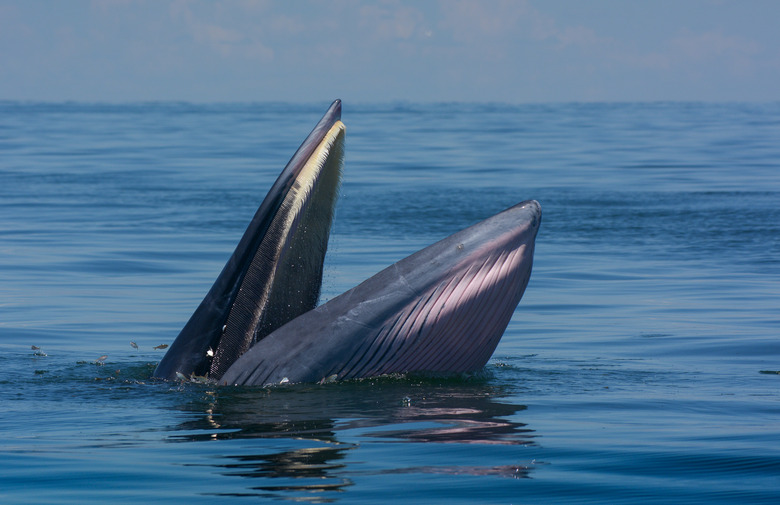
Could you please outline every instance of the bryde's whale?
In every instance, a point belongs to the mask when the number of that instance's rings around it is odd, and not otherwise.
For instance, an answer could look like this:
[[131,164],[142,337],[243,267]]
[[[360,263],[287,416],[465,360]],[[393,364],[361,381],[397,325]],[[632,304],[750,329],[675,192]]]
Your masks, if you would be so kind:
[[477,371],[485,365],[495,349],[527,285],[531,272],[535,240],[541,220],[541,208],[537,201],[525,201],[446,238],[394,264],[350,290],[315,308],[321,286],[323,261],[340,180],[344,146],[344,125],[340,122],[341,104],[337,99],[303,143],[267,195],[223,271],[157,367],[155,377],[205,376],[220,384],[262,385],[361,378],[393,373],[452,373]]

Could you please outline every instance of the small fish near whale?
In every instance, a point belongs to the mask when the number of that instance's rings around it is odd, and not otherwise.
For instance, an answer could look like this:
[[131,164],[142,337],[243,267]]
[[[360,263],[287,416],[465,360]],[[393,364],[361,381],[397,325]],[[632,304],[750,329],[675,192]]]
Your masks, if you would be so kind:
[[262,385],[354,379],[394,373],[460,373],[481,370],[492,355],[523,294],[531,274],[535,240],[541,221],[541,206],[534,200],[522,202],[402,259],[357,286],[317,307],[324,261],[342,174],[346,126],[341,122],[341,102],[336,100],[297,150],[264,199],[220,275],[157,366],[153,376],[164,379],[199,377],[223,385]]

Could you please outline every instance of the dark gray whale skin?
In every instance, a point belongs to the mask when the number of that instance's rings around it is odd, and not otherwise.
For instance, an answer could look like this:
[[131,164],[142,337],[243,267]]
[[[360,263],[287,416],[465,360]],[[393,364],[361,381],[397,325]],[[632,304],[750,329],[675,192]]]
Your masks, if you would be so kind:
[[525,201],[444,239],[392,265],[354,288],[285,324],[265,337],[234,362],[218,382],[227,385],[262,385],[339,380],[408,372],[453,373],[476,371],[483,367],[490,358],[526,288],[531,272],[535,240],[541,220],[541,208],[537,201]]
[[[341,174],[344,132],[341,116],[341,100],[336,100],[295,153],[273,185],[254,216],[232,255],[207,294],[161,360],[154,373],[156,378],[173,379],[182,376],[207,376],[215,380],[253,343],[291,319],[315,307],[320,293],[322,270]],[[326,144],[325,169],[315,179],[311,193],[301,190],[304,168],[321,151]],[[294,288],[279,287],[279,278],[294,278]],[[279,231],[282,222],[291,222],[292,229],[286,234]],[[302,261],[288,253],[302,250],[308,251]],[[302,217],[289,208],[300,203]]]

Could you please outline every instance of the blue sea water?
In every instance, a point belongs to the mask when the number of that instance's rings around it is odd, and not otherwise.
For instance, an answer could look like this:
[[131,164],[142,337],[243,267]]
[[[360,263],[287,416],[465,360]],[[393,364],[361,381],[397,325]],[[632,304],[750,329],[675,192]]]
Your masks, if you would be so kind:
[[176,334],[212,283],[274,179],[328,105],[151,103],[116,105],[0,102],[0,503],[244,503],[294,501],[318,503],[779,503],[780,491],[780,104],[641,103],[520,105],[482,104],[343,104],[348,139],[344,179],[326,264],[323,299],[333,297],[414,251],[520,201],[537,198],[544,211],[531,282],[492,360],[483,372],[466,378],[392,377],[344,383],[267,388],[233,388],[151,381],[151,372]]

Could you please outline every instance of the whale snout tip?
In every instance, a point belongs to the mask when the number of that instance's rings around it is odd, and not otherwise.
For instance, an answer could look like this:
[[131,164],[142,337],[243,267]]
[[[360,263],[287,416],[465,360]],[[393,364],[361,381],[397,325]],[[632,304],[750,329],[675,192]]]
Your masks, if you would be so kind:
[[541,207],[540,203],[536,200],[529,200],[523,203],[524,207],[532,209],[533,211],[541,216]]
[[[530,215],[530,224],[533,229],[538,229],[541,223],[542,213],[541,205],[538,201],[534,200],[530,200],[517,204],[519,208],[529,213]],[[526,220],[529,217],[526,213]]]
[[534,210],[535,213],[534,218],[532,225],[536,228],[540,226],[542,218],[542,211],[540,203],[536,200],[532,200],[530,204]]

